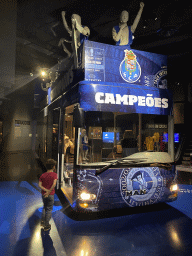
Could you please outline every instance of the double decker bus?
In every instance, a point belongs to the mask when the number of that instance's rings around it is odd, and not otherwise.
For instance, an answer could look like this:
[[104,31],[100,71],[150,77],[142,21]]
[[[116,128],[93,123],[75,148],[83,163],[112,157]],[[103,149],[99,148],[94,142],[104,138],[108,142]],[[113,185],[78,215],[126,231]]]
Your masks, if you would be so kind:
[[79,53],[81,80],[66,87],[60,98],[59,119],[58,173],[59,181],[57,185],[58,195],[64,195],[74,210],[79,211],[89,211],[93,212],[118,208],[144,206],[164,202],[176,200],[178,192],[174,162],[174,143],[178,140],[178,136],[174,132],[174,124],[172,112],[173,104],[172,93],[167,87],[167,56],[126,48],[126,46],[114,46],[85,40]]

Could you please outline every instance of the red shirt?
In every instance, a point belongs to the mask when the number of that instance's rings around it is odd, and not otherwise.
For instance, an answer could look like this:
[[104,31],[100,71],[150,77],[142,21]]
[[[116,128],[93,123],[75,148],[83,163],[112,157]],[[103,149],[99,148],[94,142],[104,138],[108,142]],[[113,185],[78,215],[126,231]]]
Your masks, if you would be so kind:
[[[58,179],[57,173],[53,172],[46,172],[44,173],[40,176],[39,181],[42,182],[42,186],[47,189],[49,190],[52,186],[55,179]],[[50,195],[54,195],[55,193],[55,189],[53,189],[50,194]],[[46,192],[42,190],[42,194],[45,194]]]

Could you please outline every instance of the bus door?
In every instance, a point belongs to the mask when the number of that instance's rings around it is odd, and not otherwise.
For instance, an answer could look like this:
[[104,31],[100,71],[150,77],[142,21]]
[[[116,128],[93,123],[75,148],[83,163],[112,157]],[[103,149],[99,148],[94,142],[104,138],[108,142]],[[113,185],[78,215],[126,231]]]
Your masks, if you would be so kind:
[[62,151],[63,153],[62,166],[60,175],[63,177],[62,188],[62,189],[70,202],[71,204],[72,202],[73,188],[73,179],[74,163],[75,135],[75,128],[73,125],[73,116],[74,104],[70,106],[65,108],[64,112],[63,127],[63,144],[62,142],[63,147]]

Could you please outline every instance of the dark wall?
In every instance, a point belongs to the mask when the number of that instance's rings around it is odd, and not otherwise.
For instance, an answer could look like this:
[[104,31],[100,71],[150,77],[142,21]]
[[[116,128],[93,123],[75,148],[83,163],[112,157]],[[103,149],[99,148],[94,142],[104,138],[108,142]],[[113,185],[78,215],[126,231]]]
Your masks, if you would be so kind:
[[15,73],[16,51],[16,31],[17,11],[17,7],[16,0],[7,0],[5,1],[0,1],[0,56],[0,98],[4,96],[5,96],[6,92],[14,85],[15,81]]
[[9,96],[9,100],[5,101],[2,106],[3,134],[3,152],[1,153],[0,172],[0,180],[31,180],[36,178],[38,172],[35,161],[33,152],[32,150],[34,146],[36,138],[36,120],[34,120],[34,115],[33,110],[34,102],[33,83],[27,85],[20,90],[16,91]]

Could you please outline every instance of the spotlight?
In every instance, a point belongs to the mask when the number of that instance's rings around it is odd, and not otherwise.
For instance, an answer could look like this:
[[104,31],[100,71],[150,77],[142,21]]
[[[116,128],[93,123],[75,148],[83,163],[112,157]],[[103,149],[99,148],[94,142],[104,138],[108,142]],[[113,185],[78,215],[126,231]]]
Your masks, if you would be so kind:
[[46,72],[44,71],[42,71],[41,74],[42,78],[46,78],[47,76]]
[[47,68],[43,68],[40,72],[40,75],[43,81],[48,78],[48,69]]

